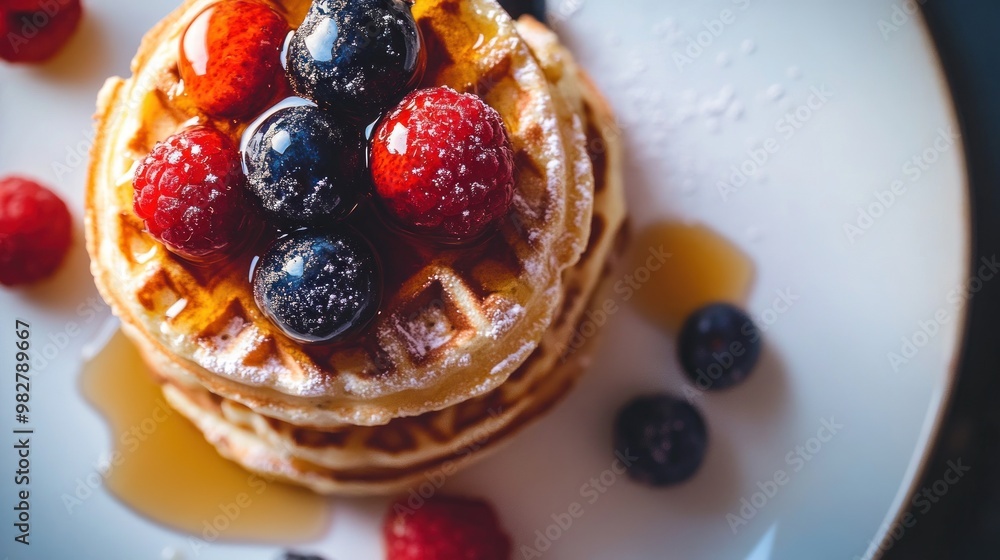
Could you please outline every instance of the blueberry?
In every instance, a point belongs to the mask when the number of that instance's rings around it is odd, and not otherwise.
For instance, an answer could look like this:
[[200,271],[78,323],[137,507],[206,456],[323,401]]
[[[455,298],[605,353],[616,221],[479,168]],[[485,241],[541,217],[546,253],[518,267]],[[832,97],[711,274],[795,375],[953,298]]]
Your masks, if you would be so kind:
[[707,446],[708,438],[706,426],[699,412],[689,403],[669,395],[648,395],[638,397],[626,404],[618,413],[614,429],[614,443],[616,452],[627,460],[626,467],[629,477],[638,482],[653,486],[667,486],[685,481],[695,473],[703,461]]
[[361,329],[376,315],[381,297],[381,276],[378,260],[370,244],[354,231],[345,228],[319,234],[302,229],[277,240],[257,262],[252,279],[255,300],[260,309],[290,337],[303,342],[328,342]]
[[702,390],[724,389],[740,383],[749,376],[757,362],[761,351],[760,334],[750,318],[739,308],[727,303],[715,303],[696,310],[686,320],[681,329],[678,341],[678,356],[683,369],[692,381]]
[[293,552],[285,552],[281,560],[326,560],[322,557],[317,555],[309,555],[301,554]]
[[364,179],[366,175],[366,148],[363,132],[360,128],[338,122],[313,105],[283,107],[269,115],[248,134],[243,156],[249,190],[267,215],[280,223],[298,225],[324,225],[347,216],[355,207],[366,190]]
[[402,0],[314,0],[302,25],[295,31],[289,44],[286,63],[289,77],[296,92],[326,108],[369,119],[398,102],[408,90],[418,82],[423,70],[425,56],[420,33],[410,10],[410,2]]

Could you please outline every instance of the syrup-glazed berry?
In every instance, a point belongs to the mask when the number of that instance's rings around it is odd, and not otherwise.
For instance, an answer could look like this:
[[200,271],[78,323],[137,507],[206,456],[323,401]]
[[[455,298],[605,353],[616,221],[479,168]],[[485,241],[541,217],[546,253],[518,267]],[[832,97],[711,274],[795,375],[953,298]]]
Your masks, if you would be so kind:
[[423,70],[425,56],[419,31],[410,10],[411,2],[403,0],[314,0],[302,25],[295,32],[288,47],[287,64],[289,78],[296,92],[326,108],[363,118],[371,118],[395,103],[418,81]]
[[412,92],[381,121],[374,135],[371,153],[372,174],[377,194],[384,208],[404,229],[449,240],[462,240],[479,236],[508,213],[513,197],[513,151],[501,116],[478,96],[459,93],[447,87],[437,87]]
[[47,188],[29,179],[18,177],[0,178],[0,285],[20,285],[39,281],[53,274],[64,259],[71,241],[71,217],[66,205],[57,195]]
[[324,233],[316,233],[300,230],[277,240],[258,261],[253,273],[253,291],[258,307],[291,338],[303,342],[328,342],[352,333],[365,326],[376,315],[381,298],[381,273],[378,260],[370,244],[353,230],[343,228]]
[[243,179],[238,150],[230,138],[217,130],[206,126],[197,126],[182,131],[155,145],[151,153],[138,164],[133,182],[133,209],[145,223],[148,232],[173,252],[190,259],[203,261],[210,260],[236,245],[237,240],[246,235],[247,216],[242,199]]
[[312,104],[280,107],[247,132],[243,154],[244,165],[247,171],[249,189],[263,210],[280,224],[325,226],[350,214],[365,191],[364,181],[367,169],[366,164],[364,132],[361,127],[336,120]]
[[264,3],[248,0],[224,0],[208,7],[191,22],[181,40],[179,69],[187,93],[201,110],[211,116],[236,119],[249,116],[257,112],[273,99],[284,77],[281,62],[281,51],[289,29],[285,18]]

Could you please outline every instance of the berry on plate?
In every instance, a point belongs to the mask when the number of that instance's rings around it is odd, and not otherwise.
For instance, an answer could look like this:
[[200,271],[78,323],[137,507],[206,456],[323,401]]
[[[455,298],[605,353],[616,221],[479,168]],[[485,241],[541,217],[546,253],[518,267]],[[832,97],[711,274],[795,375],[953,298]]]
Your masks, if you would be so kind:
[[388,560],[511,560],[511,545],[509,537],[504,532],[492,507],[484,501],[464,498],[440,496],[431,498],[418,507],[411,509],[405,500],[401,500],[392,506],[386,517],[384,528]]
[[79,25],[83,13],[80,0],[3,0],[0,4],[0,58],[12,62],[35,63],[43,62],[55,56],[69,40]]
[[252,280],[255,299],[259,308],[291,338],[304,342],[328,342],[364,327],[377,313],[381,297],[381,272],[378,260],[370,244],[358,234],[347,228],[319,234],[300,230],[277,240],[260,259],[254,270]]
[[314,0],[304,22],[295,32],[290,42],[287,57],[288,76],[296,92],[325,108],[363,118],[373,118],[383,110],[397,102],[419,80],[423,70],[425,55],[419,31],[410,10],[411,0]]
[[355,207],[360,197],[365,193],[364,180],[366,170],[365,145],[362,127],[338,122],[313,105],[283,107],[263,120],[250,134],[243,153],[249,189],[261,207],[269,216],[285,224],[324,225],[347,216]]
[[406,230],[454,240],[462,240],[479,236],[507,215],[514,197],[513,152],[505,126],[499,114],[476,95],[460,93],[448,87],[436,87],[412,92],[381,121],[374,135],[371,151],[372,174],[377,194],[387,212]]
[[679,483],[688,479],[695,473],[703,461],[707,446],[708,436],[705,423],[697,409],[687,402],[669,395],[649,395],[635,398],[624,406],[618,413],[614,427],[614,445],[617,452],[628,460],[626,467],[629,477],[636,481],[653,486],[665,486]]
[[215,117],[234,118],[246,117],[262,109],[274,96],[283,74],[281,63],[281,51],[289,29],[286,20],[272,8],[259,2],[246,0],[224,0],[208,7],[195,18],[186,30],[181,40],[179,69],[186,91],[202,111]]
[[31,180],[19,177],[7,177],[0,180],[0,283],[11,286],[32,283],[43,279],[54,273],[64,259],[71,241],[71,216],[64,202],[49,189]]
[[326,560],[322,557],[317,555],[302,554],[289,551],[290,552],[285,552],[281,560]]
[[144,220],[148,232],[172,251],[182,256],[196,260],[204,260],[234,246],[241,235],[246,213],[243,207],[241,194],[243,178],[238,151],[231,139],[213,128],[200,126],[186,129],[155,145],[151,153],[138,164],[133,182],[133,207],[137,215]]
[[727,303],[716,303],[698,309],[687,318],[678,337],[678,357],[684,371],[700,390],[724,389],[743,382],[751,373],[757,362],[761,352],[760,334],[749,316],[737,307]]

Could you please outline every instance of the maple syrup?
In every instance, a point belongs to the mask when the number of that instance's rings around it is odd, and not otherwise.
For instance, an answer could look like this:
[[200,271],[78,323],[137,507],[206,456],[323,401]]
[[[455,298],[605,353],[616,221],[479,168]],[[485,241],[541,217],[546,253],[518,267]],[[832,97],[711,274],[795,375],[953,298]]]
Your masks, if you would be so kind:
[[743,306],[748,295],[754,276],[753,262],[731,242],[703,225],[674,222],[661,222],[646,228],[637,235],[630,251],[629,261],[634,296],[631,300],[638,311],[650,319],[676,332],[691,313],[704,305],[715,302],[727,302]]
[[275,543],[311,540],[326,532],[330,515],[328,500],[309,491],[252,474],[222,457],[190,422],[168,405],[137,351],[122,333],[117,332],[101,352],[86,364],[81,381],[84,395],[108,421],[112,436],[112,460],[105,474],[104,486],[118,499],[139,514],[173,529],[182,531],[204,541],[235,540]]

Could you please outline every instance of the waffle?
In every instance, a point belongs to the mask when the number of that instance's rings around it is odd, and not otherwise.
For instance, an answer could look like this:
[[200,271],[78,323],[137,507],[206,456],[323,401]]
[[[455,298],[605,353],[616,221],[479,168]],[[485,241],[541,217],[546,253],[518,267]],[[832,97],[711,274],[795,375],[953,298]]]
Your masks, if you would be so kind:
[[[153,348],[209,391],[261,414],[299,426],[322,428],[385,424],[393,419],[442,409],[495,390],[534,352],[555,318],[565,286],[563,273],[577,262],[590,236],[594,176],[580,136],[565,121],[576,118],[564,105],[508,15],[492,0],[419,0],[413,8],[427,45],[429,62],[423,86],[444,85],[479,94],[502,115],[511,137],[517,170],[514,211],[485,246],[434,251],[397,236],[371,237],[386,262],[386,298],[369,334],[332,346],[304,346],[286,337],[256,308],[247,279],[250,255],[204,270],[177,259],[147,235],[131,207],[134,166],[158,141],[193,123],[210,122],[187,100],[176,67],[180,33],[211,0],[189,0],[146,35],[133,64],[133,78],[109,80],[99,98],[98,123],[87,194],[87,238],[96,284],[136,342]],[[293,22],[300,21],[308,0],[279,0],[271,3]],[[237,137],[243,125],[211,121],[212,125]]]
[[[427,45],[429,62],[423,86],[442,85],[479,94],[504,117],[516,155],[517,177],[513,215],[485,245],[434,251],[376,228],[364,230],[382,256],[386,270],[386,299],[369,333],[334,346],[305,346],[288,339],[256,309],[247,279],[249,254],[204,270],[176,258],[148,236],[131,209],[133,169],[154,143],[191,124],[207,122],[237,138],[243,125],[210,121],[188,102],[176,69],[178,36],[211,0],[189,0],[147,34],[133,63],[133,78],[109,80],[99,98],[98,127],[87,192],[87,239],[97,286],[122,321],[123,331],[139,348],[172,405],[194,423],[223,455],[251,470],[327,493],[366,494],[399,490],[438,468],[446,474],[484,455],[555,404],[587,363],[589,340],[576,344],[589,307],[600,308],[602,284],[622,248],[625,218],[617,128],[607,104],[549,29],[527,17],[516,23],[492,0],[418,0],[413,9]],[[302,20],[308,0],[282,0],[271,3],[293,23]]]
[[223,455],[256,472],[300,484],[322,493],[353,494],[389,493],[449,475],[492,451],[517,431],[552,407],[568,390],[589,360],[589,340],[584,346],[570,342],[575,335],[588,332],[579,325],[588,318],[586,312],[604,306],[604,284],[624,246],[625,230],[619,150],[611,114],[602,99],[552,33],[531,18],[522,18],[517,27],[551,79],[551,88],[563,97],[576,114],[585,115],[585,122],[575,123],[577,131],[586,131],[587,145],[593,150],[587,157],[596,162],[595,201],[588,244],[580,260],[562,275],[566,290],[560,301],[556,320],[531,356],[500,386],[486,394],[441,410],[393,420],[382,426],[352,426],[331,430],[304,428],[262,415],[232,400],[213,395],[152,346],[142,349],[148,361],[158,370],[168,402],[197,425]]

